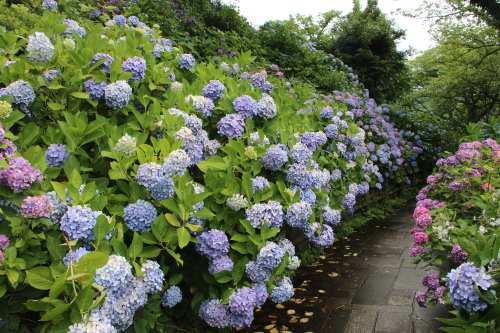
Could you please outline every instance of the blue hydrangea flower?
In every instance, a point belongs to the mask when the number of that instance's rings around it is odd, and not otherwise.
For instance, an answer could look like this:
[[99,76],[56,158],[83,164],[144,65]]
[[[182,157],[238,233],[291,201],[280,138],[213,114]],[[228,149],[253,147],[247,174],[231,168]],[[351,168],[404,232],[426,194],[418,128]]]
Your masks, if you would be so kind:
[[106,103],[110,108],[115,109],[120,109],[125,107],[128,103],[132,95],[132,89],[127,82],[123,80],[120,80],[115,82],[108,85],[105,89],[105,99]]
[[[283,247],[273,242],[269,241],[262,247],[257,255],[256,264],[267,270],[271,270],[278,266],[284,258],[285,252]],[[254,281],[257,282],[259,281]]]
[[104,320],[104,321],[100,318],[98,319],[92,316],[87,320],[82,323],[74,324],[68,327],[68,333],[84,333],[88,332],[111,333],[118,333],[117,329],[111,324],[109,320]]
[[280,203],[275,201],[270,201],[267,203],[259,203],[254,205],[250,208],[246,210],[246,219],[250,221],[251,225],[255,228],[261,228],[265,222],[269,227],[281,228],[283,221],[283,211],[282,207]]
[[214,275],[219,272],[225,270],[231,272],[233,268],[234,264],[230,257],[226,255],[224,255],[210,260],[208,270],[210,274]]
[[252,286],[255,296],[256,306],[262,306],[265,302],[268,296],[267,289],[266,285],[263,283],[253,283]]
[[[78,262],[80,258],[86,254],[91,253],[86,248],[82,247],[78,248],[78,249],[71,251],[71,256],[72,262]],[[69,266],[70,264],[70,252],[68,252],[62,260],[64,265]]]
[[204,96],[209,98],[214,101],[218,100],[222,98],[224,94],[223,93],[225,87],[220,81],[216,80],[211,80],[210,83],[203,88],[203,94]]
[[341,211],[339,210],[333,210],[330,206],[327,206],[323,207],[323,220],[324,222],[329,224],[335,226],[340,222],[341,218]]
[[308,203],[313,207],[316,201],[316,194],[310,189],[302,189],[296,186],[291,186],[290,188],[294,194],[296,190],[300,190],[300,197],[299,195],[300,200],[302,200]]
[[253,144],[269,144],[270,142],[268,137],[264,135],[263,136],[262,143],[261,141],[259,132],[254,132],[250,134],[250,143]]
[[245,129],[245,123],[244,119],[241,115],[237,114],[228,114],[221,119],[217,124],[218,133],[222,136],[225,136],[229,138],[235,138],[239,137],[244,133]]
[[246,268],[245,271],[247,275],[250,280],[251,281],[255,283],[264,283],[270,278],[272,269],[269,269],[262,266],[258,263],[254,261],[251,261],[246,264]]
[[104,53],[97,53],[97,55],[96,53],[90,62],[89,61],[89,66],[93,66],[96,62],[102,59],[106,59],[103,63],[96,67],[95,70],[102,70],[105,72],[109,73],[111,65],[114,60],[114,58],[108,54]]
[[149,202],[143,200],[139,198],[135,203],[127,205],[124,210],[123,218],[126,224],[131,230],[140,232],[141,231],[147,231],[151,230],[151,223],[155,220],[158,215],[158,213],[154,205]]
[[177,286],[171,286],[163,295],[161,299],[162,305],[166,307],[172,307],[181,302],[182,298],[182,294],[181,289]]
[[82,238],[84,239],[88,238],[93,235],[93,229],[97,221],[98,214],[87,207],[77,206],[69,206],[67,210],[61,219],[60,223],[60,227],[61,231],[65,232],[70,240],[74,240]]
[[52,191],[45,194],[50,203],[50,211],[49,215],[44,217],[50,220],[54,223],[59,223],[62,217],[65,213],[68,207],[64,201],[57,195],[55,191]]
[[490,275],[486,274],[484,267],[478,268],[471,262],[467,262],[460,265],[457,269],[453,269],[447,274],[446,281],[446,285],[449,289],[448,296],[456,309],[461,308],[465,309],[470,314],[487,309],[488,303],[479,297],[478,293],[475,291],[476,286],[484,290],[488,290],[494,283],[493,279]]
[[325,119],[329,119],[333,117],[333,108],[330,106],[328,106],[324,108],[320,111],[320,117]]
[[103,13],[100,10],[96,9],[94,10],[93,10],[89,13],[89,17],[90,19],[94,19],[100,16]]
[[115,23],[121,26],[122,26],[126,25],[127,21],[125,16],[121,15],[115,15],[113,19]]
[[48,148],[45,153],[45,157],[47,165],[50,167],[55,167],[62,168],[64,165],[65,160],[70,156],[70,154],[66,149],[66,145],[62,144],[51,144]]
[[79,36],[82,38],[85,37],[86,33],[85,29],[80,26],[79,25],[76,21],[69,19],[64,19],[61,24],[66,24],[67,28],[61,34],[61,36],[68,36],[72,38],[73,38],[73,34],[72,33],[73,31]]
[[58,3],[54,0],[44,0],[42,4],[42,7],[50,10],[54,10],[57,9],[58,5]]
[[278,110],[273,98],[269,95],[265,93],[263,93],[261,99],[258,101],[257,106],[257,115],[269,119],[273,118],[277,114]]
[[48,71],[44,71],[42,75],[43,77],[46,81],[48,85],[50,85],[55,77],[57,77],[61,76],[61,72],[58,70],[46,70]]
[[144,80],[145,76],[146,66],[146,62],[144,58],[136,56],[136,57],[126,59],[123,63],[122,66],[122,71],[125,72],[129,72],[133,73],[129,80],[135,80],[140,81]]
[[189,54],[182,54],[182,55],[179,61],[179,67],[183,69],[188,69],[193,68],[195,63],[195,59],[193,55]]
[[23,107],[32,104],[36,97],[33,87],[28,83],[22,80],[17,80],[9,85],[5,88],[0,88],[0,97],[7,96],[7,95],[11,96],[13,100],[12,105],[15,108]]
[[354,211],[354,206],[356,202],[356,198],[354,194],[350,193],[347,193],[342,200],[342,205],[347,208],[348,208],[351,213],[355,212]]
[[291,205],[288,209],[286,214],[285,219],[288,224],[293,227],[302,227],[306,223],[308,219],[312,214],[312,209],[310,204],[304,201],[300,201]]
[[229,306],[225,304],[221,304],[221,301],[218,299],[209,299],[202,302],[200,306],[199,315],[209,326],[217,328],[224,328],[229,325],[231,315],[229,310]]
[[227,237],[224,232],[216,229],[211,229],[213,230],[206,231],[202,233],[197,237],[198,243],[196,244],[196,248],[198,252],[210,259],[214,259],[227,254],[229,250],[229,242]]
[[132,271],[132,267],[125,258],[119,255],[113,254],[109,256],[108,261],[105,266],[95,270],[95,274],[94,283],[98,285],[112,289],[116,292],[118,291],[122,291],[127,288],[131,279],[133,278]]
[[162,165],[152,162],[148,163],[141,164],[137,172],[136,177],[137,183],[147,188],[151,187],[160,181],[160,180],[164,175],[164,171]]
[[312,157],[313,153],[305,144],[299,142],[299,143],[295,144],[292,149],[291,152],[292,159],[294,163],[307,164],[311,157]]
[[251,178],[253,191],[254,192],[258,190],[262,190],[266,187],[269,187],[269,181],[265,178],[261,176],[258,176],[254,178]]
[[137,279],[142,282],[147,293],[154,293],[162,290],[164,279],[164,272],[160,269],[160,265],[156,262],[151,260],[146,260],[146,262],[142,264],[141,270],[144,274]]
[[274,145],[267,148],[266,153],[261,157],[260,161],[263,165],[266,170],[276,171],[285,164],[288,160],[288,152],[278,145]]
[[272,291],[270,295],[270,299],[274,302],[280,304],[290,299],[294,294],[294,288],[290,278],[286,276],[283,277],[283,278],[278,284]]
[[108,85],[107,81],[106,80],[102,82],[98,83],[93,80],[94,79],[90,79],[84,82],[84,89],[86,93],[88,93],[90,98],[95,100],[99,100],[104,98],[105,94],[105,89]]
[[328,124],[324,129],[325,134],[327,137],[328,138],[332,139],[337,137],[338,135],[338,129],[337,125],[333,124]]
[[174,197],[175,193],[175,185],[174,180],[167,176],[163,176],[159,178],[157,182],[147,188],[151,193],[152,198],[158,201],[161,201],[165,199],[170,199]]
[[320,131],[318,132],[306,132],[302,135],[301,140],[301,142],[307,146],[310,150],[315,151],[318,146],[320,146],[324,145],[327,141],[327,137],[325,133]]
[[36,64],[42,64],[48,62],[54,54],[54,47],[51,42],[49,38],[42,32],[35,32],[34,35],[30,35],[28,38],[28,44],[26,50],[28,53],[28,58]]
[[232,314],[243,315],[249,313],[253,313],[254,308],[256,304],[255,294],[252,288],[246,287],[245,286],[236,290],[230,295],[229,300],[229,307]]
[[129,16],[128,19],[129,23],[133,25],[133,26],[137,26],[141,23],[138,17],[134,16]]
[[251,96],[245,95],[241,95],[243,96],[238,97],[233,100],[233,104],[234,110],[239,113],[238,114],[244,118],[250,118],[254,117],[257,113],[257,103]]
[[334,236],[332,228],[326,224],[321,225],[321,224],[317,222],[311,223],[306,223],[303,228],[303,232],[306,237],[310,241],[317,247],[326,247],[332,245],[334,242]]

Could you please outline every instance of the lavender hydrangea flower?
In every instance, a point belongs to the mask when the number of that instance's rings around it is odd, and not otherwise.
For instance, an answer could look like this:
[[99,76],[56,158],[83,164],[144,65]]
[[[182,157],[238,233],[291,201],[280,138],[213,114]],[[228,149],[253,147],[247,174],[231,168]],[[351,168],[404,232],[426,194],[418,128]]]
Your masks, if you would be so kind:
[[340,169],[336,169],[332,171],[330,179],[335,182],[339,181],[342,177],[342,173]]
[[251,225],[255,228],[261,228],[265,222],[269,227],[273,227],[280,228],[283,222],[283,212],[282,207],[280,203],[275,201],[270,201],[267,203],[259,203],[254,205],[250,208],[246,210],[246,219],[250,221]]
[[235,138],[239,137],[244,133],[245,129],[245,124],[244,119],[241,115],[237,114],[228,114],[221,119],[217,124],[218,133],[222,136],[225,136],[229,138]]
[[[257,256],[255,263],[262,268],[270,271],[279,265],[283,259],[285,254],[283,247],[271,241],[267,241],[265,245],[260,250]],[[257,280],[253,282],[258,282]]]
[[126,25],[126,21],[127,21],[125,16],[121,15],[115,15],[113,19],[115,23],[121,26],[122,26]]
[[110,84],[105,88],[105,99],[106,103],[110,108],[115,109],[120,109],[125,107],[128,103],[132,95],[132,89],[125,80],[121,80]]
[[214,275],[219,272],[225,270],[231,272],[234,266],[234,264],[230,257],[226,255],[223,255],[210,260],[208,270],[210,274]]
[[191,54],[182,54],[182,55],[179,61],[179,67],[183,69],[189,69],[194,67],[195,63],[195,59],[193,55]]
[[58,77],[62,75],[60,71],[58,70],[47,70],[42,73],[43,78],[44,78],[48,85],[50,85],[55,77]]
[[354,206],[356,202],[356,198],[354,194],[350,193],[347,193],[342,200],[342,203],[344,207],[348,208],[351,213],[351,215],[354,211]]
[[60,227],[61,231],[65,232],[70,240],[83,239],[89,238],[93,233],[93,229],[97,221],[98,212],[92,211],[89,207],[75,206],[69,206],[66,212],[61,219],[60,223]]
[[74,324],[68,327],[68,333],[77,333],[90,332],[111,333],[118,333],[117,329],[109,321],[104,321],[100,319],[95,318],[91,315],[90,319],[82,323]]
[[191,163],[189,156],[183,149],[179,149],[171,152],[169,154],[163,161],[163,168],[166,175],[171,176],[179,176],[183,175]]
[[455,262],[455,263],[460,264],[464,263],[468,258],[468,253],[463,250],[459,244],[455,244],[452,249],[451,252],[452,257]]
[[42,7],[50,10],[54,10],[57,9],[58,5],[58,3],[54,0],[44,0],[42,4]]
[[136,178],[138,184],[146,187],[147,188],[151,187],[159,182],[160,178],[164,176],[163,171],[163,166],[156,163],[153,162],[141,164],[137,171]]
[[130,76],[130,80],[132,80],[143,81],[145,77],[146,66],[146,62],[144,58],[136,56],[136,57],[126,59],[123,63],[122,66],[122,71],[125,72],[131,72],[132,74],[131,78]]
[[304,201],[300,201],[291,205],[288,209],[286,214],[285,219],[288,224],[293,227],[302,227],[306,223],[308,219],[312,214],[312,209],[310,204]]
[[261,99],[258,101],[257,106],[257,115],[268,119],[275,117],[278,111],[275,103],[273,98],[269,95],[265,93],[263,93]]
[[312,157],[313,153],[305,144],[299,142],[294,145],[291,151],[291,153],[292,159],[294,163],[307,164],[311,157]]
[[4,250],[8,247],[10,243],[9,238],[5,235],[0,235],[0,249]]
[[333,117],[333,108],[330,106],[328,106],[324,108],[320,111],[320,117],[325,119],[329,119]]
[[8,167],[7,169],[0,170],[0,184],[10,187],[13,190],[18,191],[27,189],[31,188],[31,184],[36,180],[43,182],[43,176],[40,170],[33,168],[29,162],[25,159],[21,157],[14,157],[9,160]]
[[254,261],[251,261],[246,264],[246,268],[245,271],[247,275],[250,280],[251,281],[255,283],[263,283],[267,281],[270,277],[271,275],[271,270],[262,266],[258,263]]
[[288,153],[283,148],[278,145],[274,145],[267,148],[266,153],[261,157],[260,161],[263,165],[266,170],[276,171],[285,164],[288,160]]
[[146,260],[146,262],[142,264],[141,270],[144,274],[137,279],[142,283],[144,287],[146,292],[151,294],[162,290],[164,279],[164,272],[160,269],[160,265],[156,262],[151,260]]
[[202,302],[199,311],[199,315],[209,326],[217,328],[224,328],[229,325],[231,316],[228,305],[222,304],[220,300],[216,299],[210,299]]
[[247,95],[243,95],[239,97],[238,97],[233,100],[233,105],[234,109],[241,117],[246,118],[250,118],[254,117],[257,113],[257,102],[251,97]]
[[321,225],[321,224],[317,222],[311,223],[306,223],[303,228],[303,232],[306,237],[310,241],[317,247],[326,247],[332,245],[334,242],[334,236],[332,228],[326,224]]
[[261,176],[258,176],[254,178],[251,178],[253,191],[254,192],[258,190],[263,190],[265,187],[269,187],[269,181],[265,178]]
[[198,243],[196,244],[196,248],[198,252],[210,259],[214,259],[227,254],[229,250],[229,242],[226,234],[222,231],[215,229],[209,231],[203,232],[197,237]]
[[252,288],[246,287],[245,286],[236,290],[230,295],[229,300],[229,307],[232,314],[243,315],[248,313],[252,313],[256,303],[255,294]]
[[94,283],[98,285],[112,289],[115,291],[122,291],[128,287],[129,283],[133,276],[131,271],[132,267],[124,257],[116,254],[109,255],[108,261],[106,265],[96,270],[95,273]]
[[70,154],[66,149],[66,145],[62,144],[51,144],[48,148],[45,153],[45,157],[47,165],[50,167],[55,167],[62,168],[64,165],[65,160],[70,156]]
[[141,231],[147,231],[151,230],[151,223],[155,220],[158,215],[158,213],[154,205],[149,202],[143,200],[139,198],[135,203],[127,205],[124,210],[123,218],[126,224],[131,230],[140,232]]
[[34,35],[30,35],[28,38],[28,44],[26,50],[28,53],[28,58],[36,64],[42,64],[48,62],[54,54],[54,47],[51,42],[49,38],[42,32],[35,32]]
[[105,94],[105,88],[106,88],[108,84],[106,80],[102,82],[97,83],[92,79],[90,79],[84,82],[84,89],[86,93],[88,93],[90,98],[95,100],[99,100],[104,98]]
[[105,72],[109,73],[112,62],[115,60],[113,57],[108,54],[104,53],[97,53],[97,55],[96,53],[90,62],[89,61],[89,66],[92,66],[100,60],[102,59],[106,59],[103,63],[96,67],[95,70],[102,70]]
[[341,211],[339,210],[334,210],[329,206],[325,206],[323,209],[323,221],[328,224],[335,226],[340,222],[341,218]]
[[[65,266],[69,266],[70,265],[70,261],[73,262],[78,262],[80,258],[86,254],[90,253],[91,252],[86,249],[87,248],[81,247],[77,249],[67,253],[63,259],[62,258],[63,263]],[[71,256],[71,260],[70,258]]]
[[479,297],[478,293],[475,291],[476,286],[484,290],[488,290],[494,283],[493,279],[490,275],[486,274],[484,267],[478,268],[474,266],[474,263],[468,262],[460,265],[457,269],[453,269],[447,274],[446,281],[446,285],[449,289],[448,296],[456,309],[461,308],[465,309],[470,314],[471,314],[484,310],[488,307],[488,303]]
[[67,28],[61,34],[61,36],[68,36],[72,38],[73,38],[73,34],[72,33],[73,31],[79,36],[82,38],[85,37],[86,33],[85,29],[80,26],[79,25],[76,21],[69,19],[64,19],[61,24],[66,24]]
[[7,96],[7,95],[11,96],[13,100],[12,103],[12,107],[17,108],[28,106],[33,103],[36,97],[33,87],[28,83],[22,80],[18,80],[11,83],[5,88],[0,88],[0,97]]
[[211,80],[210,83],[203,88],[203,94],[204,96],[209,98],[214,101],[218,100],[222,98],[224,94],[223,93],[225,87],[220,81],[216,80]]
[[290,278],[286,276],[283,277],[283,278],[278,284],[272,291],[270,295],[270,298],[273,302],[281,304],[290,299],[294,294],[294,288]]
[[181,289],[177,286],[171,286],[163,295],[161,299],[162,305],[166,307],[172,307],[181,302],[182,300],[182,294]]
[[29,196],[24,199],[21,205],[21,214],[25,217],[32,218],[36,218],[43,217],[50,214],[50,203],[46,196]]

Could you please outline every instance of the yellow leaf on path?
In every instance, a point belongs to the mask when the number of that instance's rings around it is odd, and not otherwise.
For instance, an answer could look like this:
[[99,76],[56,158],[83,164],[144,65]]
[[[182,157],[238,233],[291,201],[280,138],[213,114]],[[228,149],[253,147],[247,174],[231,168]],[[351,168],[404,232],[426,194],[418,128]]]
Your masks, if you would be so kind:
[[273,325],[268,325],[264,327],[265,330],[269,330],[275,327],[274,323]]
[[323,272],[323,270],[316,270],[316,272]]
[[281,304],[276,304],[276,308],[281,309],[285,308],[285,306]]
[[295,314],[295,310],[291,309],[287,311],[287,315],[288,314],[290,315]]
[[335,272],[333,272],[329,274],[327,275],[331,277],[335,277],[339,276],[339,274]]
[[301,323],[305,323],[309,321],[309,318],[301,318],[300,321]]
[[326,291],[322,290],[318,290],[319,293],[326,293]]
[[289,320],[289,323],[294,324],[298,322],[297,318],[293,318]]
[[278,333],[279,332],[278,329],[274,328],[271,330],[270,329],[270,333]]
[[308,316],[308,317],[313,315],[313,312],[305,312],[305,315]]
[[358,256],[358,253],[354,253],[353,256]]

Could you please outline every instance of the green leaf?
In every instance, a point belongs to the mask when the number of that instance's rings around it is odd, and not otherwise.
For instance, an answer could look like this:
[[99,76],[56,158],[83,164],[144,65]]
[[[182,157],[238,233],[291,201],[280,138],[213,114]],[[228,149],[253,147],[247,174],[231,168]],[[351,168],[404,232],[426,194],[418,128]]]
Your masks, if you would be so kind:
[[200,170],[205,173],[210,169],[220,171],[225,170],[230,167],[230,163],[229,165],[222,157],[218,156],[213,156],[206,160],[198,163],[197,165]]
[[142,252],[143,246],[143,242],[141,237],[139,233],[135,232],[134,231],[133,239],[131,244],[128,249],[128,255],[133,261]]
[[161,213],[151,224],[152,233],[156,238],[159,242],[164,242],[167,240],[168,236],[167,222],[165,216]]
[[61,246],[61,242],[58,238],[50,236],[47,236],[46,240],[47,244],[47,248],[53,260],[62,260],[62,259],[65,255],[68,249],[68,248],[64,243],[64,246]]
[[180,254],[177,253],[172,250],[167,248],[166,251],[175,259],[178,264],[183,265],[183,260],[181,258]]
[[157,244],[157,241],[155,237],[152,232],[148,231],[144,231],[142,232],[141,233],[141,237],[144,243],[151,245],[156,244]]
[[177,232],[178,243],[180,248],[183,248],[188,245],[189,242],[191,237],[189,232],[187,228],[181,227],[183,228],[179,228],[175,231]]
[[104,239],[107,234],[111,231],[114,225],[113,224],[109,222],[107,217],[101,214],[97,217],[97,221],[95,226],[94,227],[94,233],[96,237],[97,240],[100,241]]
[[144,247],[140,254],[139,253],[138,257],[145,258],[156,258],[161,253],[161,249],[157,247],[153,246],[146,246],[148,247]]
[[247,254],[249,253],[246,247],[246,244],[244,243],[233,243],[235,244],[231,244],[231,248],[242,254]]
[[51,271],[49,267],[39,266],[26,271],[26,281],[33,287],[37,289],[44,290],[49,290],[52,286],[54,282]]
[[64,290],[64,286],[66,282],[67,273],[60,275],[55,281],[51,288],[50,287],[49,297],[54,299],[58,297],[60,293]]
[[89,285],[87,287],[78,291],[78,295],[75,299],[76,304],[77,304],[79,309],[83,312],[88,311],[89,307],[92,305],[93,301],[94,292],[93,288]]
[[55,308],[48,312],[40,319],[38,320],[43,321],[50,321],[55,319],[59,317],[63,317],[64,316],[60,316],[70,307],[70,304],[62,304],[55,307]]
[[111,242],[111,244],[115,253],[124,257],[128,256],[127,255],[127,248],[124,242],[115,238],[113,238]]
[[248,236],[247,236],[240,234],[236,234],[232,236],[230,240],[233,240],[239,242],[244,242],[248,241]]
[[169,285],[178,285],[182,280],[183,279],[183,275],[179,273],[177,273],[170,277],[170,278],[168,282]]
[[229,271],[225,270],[219,272],[214,275],[215,280],[220,283],[226,283],[230,281],[232,281],[232,275]]
[[73,92],[69,95],[76,97],[76,98],[85,99],[89,99],[90,97],[88,93],[82,92]]
[[246,265],[249,261],[249,257],[244,257],[235,263],[232,272],[232,279],[236,285],[237,284],[241,281],[241,280],[245,272]]
[[62,104],[51,102],[47,102],[47,104],[51,110],[57,111],[62,110],[66,108],[66,106]]
[[166,220],[173,226],[177,227],[181,227],[181,225],[176,216],[172,214],[166,213],[165,216]]
[[244,228],[249,235],[255,235],[255,227],[254,229],[250,222],[251,221],[241,219],[240,222],[240,223]]

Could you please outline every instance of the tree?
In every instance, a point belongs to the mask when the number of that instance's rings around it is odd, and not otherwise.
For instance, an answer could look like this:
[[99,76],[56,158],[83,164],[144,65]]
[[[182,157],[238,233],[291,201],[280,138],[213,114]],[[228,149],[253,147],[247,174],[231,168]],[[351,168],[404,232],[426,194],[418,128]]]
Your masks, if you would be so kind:
[[378,0],[369,0],[365,10],[361,9],[359,0],[354,0],[354,10],[338,21],[332,30],[331,44],[321,46],[328,52],[332,53],[354,69],[359,76],[360,80],[369,91],[371,96],[378,102],[392,102],[407,91],[410,87],[408,79],[408,68],[405,62],[406,58],[406,53],[398,50],[396,41],[404,37],[405,32],[394,27],[393,23],[378,9]]

